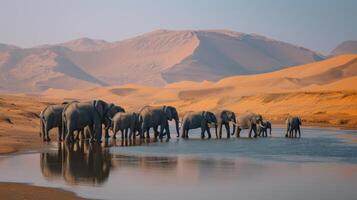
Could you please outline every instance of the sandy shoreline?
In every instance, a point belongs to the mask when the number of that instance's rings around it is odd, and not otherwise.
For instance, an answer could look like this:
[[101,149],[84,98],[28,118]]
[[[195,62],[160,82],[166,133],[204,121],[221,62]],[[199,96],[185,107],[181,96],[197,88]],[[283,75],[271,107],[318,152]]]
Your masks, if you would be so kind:
[[75,195],[74,193],[60,189],[56,188],[40,187],[22,183],[16,183],[0,182],[0,196],[5,199],[10,200],[20,200],[18,199],[25,200],[23,199],[30,200],[44,200],[53,199],[51,200],[67,199],[71,200],[84,199]]

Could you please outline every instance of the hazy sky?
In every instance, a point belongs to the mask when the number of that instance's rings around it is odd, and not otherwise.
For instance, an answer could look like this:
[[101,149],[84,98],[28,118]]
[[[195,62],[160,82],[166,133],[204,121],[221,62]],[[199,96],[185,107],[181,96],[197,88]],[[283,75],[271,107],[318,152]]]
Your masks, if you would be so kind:
[[95,1],[87,0],[0,0],[0,43],[12,44],[24,47],[29,47],[41,44],[62,42],[82,37],[87,37],[115,41],[158,29],[227,29],[247,33],[256,33],[309,48],[326,54],[339,43],[345,40],[357,40],[357,0],[226,0],[135,0],[119,1],[99,0]]

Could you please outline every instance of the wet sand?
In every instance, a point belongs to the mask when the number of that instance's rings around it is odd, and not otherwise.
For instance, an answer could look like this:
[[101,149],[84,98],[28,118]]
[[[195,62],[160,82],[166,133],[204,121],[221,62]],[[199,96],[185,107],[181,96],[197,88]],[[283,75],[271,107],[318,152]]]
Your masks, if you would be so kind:
[[28,185],[29,184],[13,183],[0,183],[0,195],[1,199],[12,200],[46,200],[50,199],[55,200],[65,199],[72,200],[76,200],[83,199],[83,198],[76,196],[74,193],[66,191],[59,189],[43,187]]

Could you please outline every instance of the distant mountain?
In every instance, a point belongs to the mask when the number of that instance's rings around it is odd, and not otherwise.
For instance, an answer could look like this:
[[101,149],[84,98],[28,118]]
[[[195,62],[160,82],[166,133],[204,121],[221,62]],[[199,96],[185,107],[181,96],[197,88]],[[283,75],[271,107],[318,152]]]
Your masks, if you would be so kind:
[[73,89],[93,87],[100,85],[104,86],[106,84],[84,71],[79,67],[75,65],[72,61],[68,59],[65,52],[69,50],[61,47],[48,47],[46,48],[32,48],[28,49],[14,48],[6,48],[0,49],[0,90],[10,92],[26,92],[30,93],[45,90],[49,88]]
[[84,38],[54,45],[47,45],[26,49],[0,44],[0,90],[11,91],[31,92],[42,91],[48,88],[71,89],[77,89],[97,86],[136,83],[156,86],[184,80],[200,81],[205,80],[217,80],[227,76],[268,72],[296,65],[308,63],[324,59],[324,56],[310,50],[290,44],[253,34],[247,34],[223,30],[187,31],[180,31],[158,30],[129,39],[116,42],[107,42],[103,40],[95,40]]
[[357,54],[357,41],[353,41],[352,40],[348,41],[345,41],[338,45],[331,53],[332,56],[335,56],[345,54]]

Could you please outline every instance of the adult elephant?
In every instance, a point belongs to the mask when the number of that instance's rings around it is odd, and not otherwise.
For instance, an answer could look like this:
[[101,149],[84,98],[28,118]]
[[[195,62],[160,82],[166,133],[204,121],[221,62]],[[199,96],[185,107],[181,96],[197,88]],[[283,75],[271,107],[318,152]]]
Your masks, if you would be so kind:
[[[201,128],[201,137],[202,139],[206,136],[205,135],[206,130],[208,135],[209,140],[211,137],[210,128],[210,124],[214,123],[213,124],[217,127],[217,122],[216,116],[212,112],[206,111],[202,111],[198,112],[187,112],[183,118],[182,125],[182,138],[188,138],[188,131],[191,129]],[[216,127],[216,136],[217,134],[217,129]]]
[[[219,134],[217,136],[217,130],[216,132],[216,138],[222,138],[222,126],[224,125],[226,130],[227,136],[227,138],[230,138],[230,123],[233,123],[233,134],[235,133],[236,127],[236,116],[234,112],[227,110],[223,110],[215,113],[217,120],[217,125],[219,130]],[[217,127],[215,128],[217,129]]]
[[63,120],[63,127],[65,127],[66,137],[67,142],[74,142],[74,131],[78,131],[83,129],[88,126],[90,130],[91,136],[91,141],[97,140],[96,141],[101,143],[102,133],[102,124],[106,125],[110,124],[110,113],[113,112],[109,110],[114,108],[109,106],[107,103],[101,100],[93,100],[95,101],[83,102],[81,103],[77,102],[73,102],[69,104],[64,108],[62,116]]
[[[111,120],[115,115],[115,114],[120,113],[125,113],[125,109],[123,107],[113,104],[109,104],[109,111],[108,115]],[[109,138],[110,137],[109,134],[109,130],[111,125],[110,124],[106,124],[105,129],[105,138]]]
[[65,102],[59,105],[52,105],[48,106],[43,110],[41,111],[40,116],[40,136],[42,136],[44,142],[45,141],[49,141],[51,140],[49,136],[49,131],[54,128],[58,128],[58,138],[60,142],[61,140],[62,126],[62,113],[64,108],[67,103]]
[[[162,139],[164,135],[163,131],[166,130],[165,131],[167,135],[167,140],[169,140],[171,136],[170,137],[170,133],[168,121],[170,121],[174,120],[175,122],[177,137],[179,137],[179,120],[178,113],[175,107],[171,106],[146,106],[141,109],[139,113],[141,126],[141,131],[140,135],[142,139],[145,137],[145,131],[147,135],[147,138],[150,138],[149,132],[150,128],[153,128],[155,132],[155,138],[156,138],[159,133],[159,137],[161,139]],[[160,133],[157,132],[158,126],[160,126]]]
[[[300,129],[301,123],[302,125],[300,117],[294,116],[289,116],[286,120],[287,129],[285,137],[293,138],[293,137],[297,138],[297,133],[299,133],[299,138],[301,137],[301,133]],[[294,134],[295,132],[295,136]]]
[[257,125],[259,125],[262,123],[263,119],[263,117],[259,114],[257,114],[249,112],[250,113],[246,113],[239,116],[237,122],[238,120],[238,125],[237,130],[236,137],[240,137],[240,134],[241,130],[245,129],[249,129],[249,138],[251,138],[251,133],[254,132],[254,136],[252,137],[256,138],[258,135],[257,129]]

